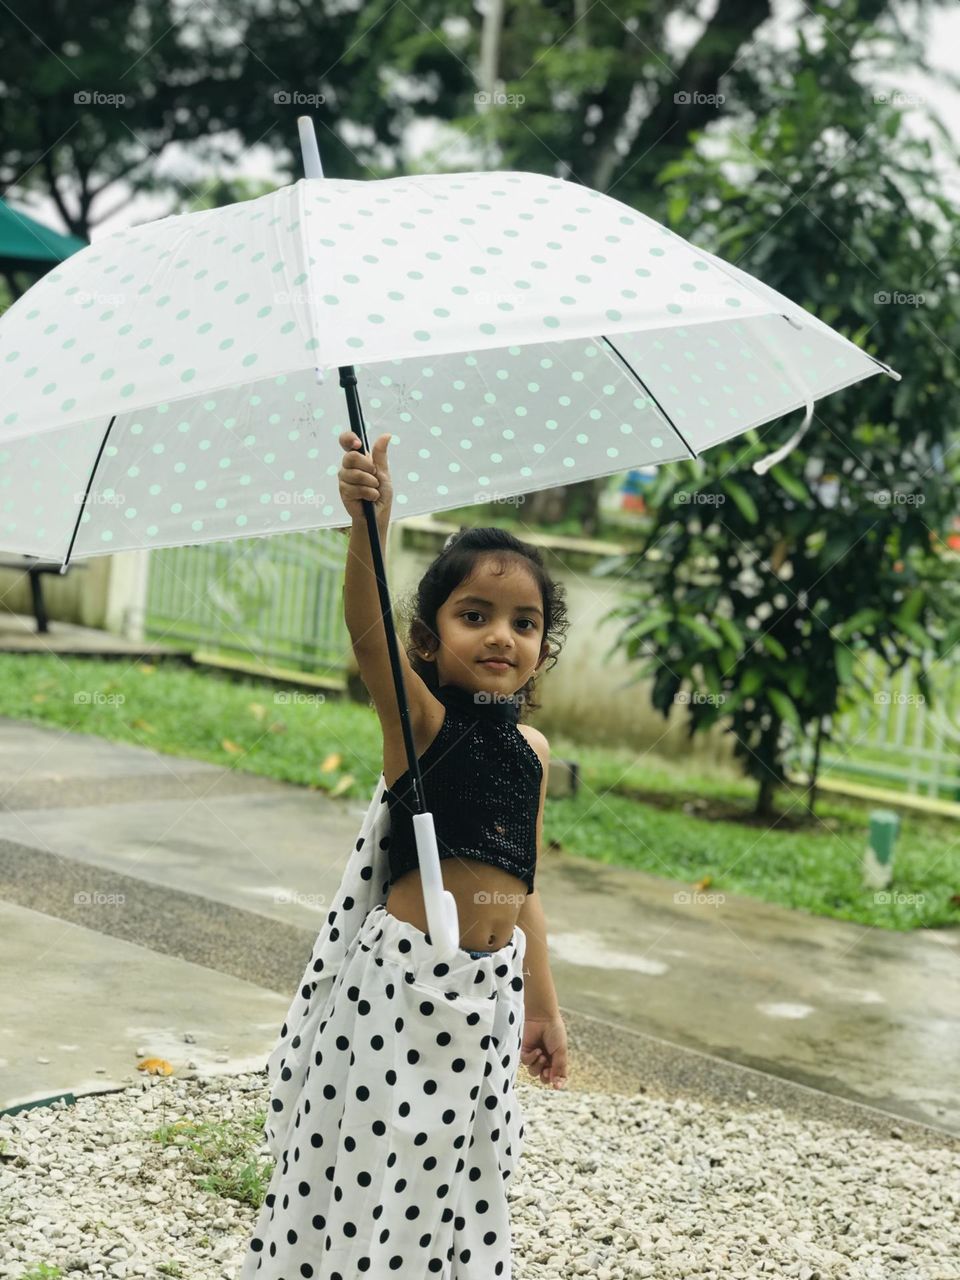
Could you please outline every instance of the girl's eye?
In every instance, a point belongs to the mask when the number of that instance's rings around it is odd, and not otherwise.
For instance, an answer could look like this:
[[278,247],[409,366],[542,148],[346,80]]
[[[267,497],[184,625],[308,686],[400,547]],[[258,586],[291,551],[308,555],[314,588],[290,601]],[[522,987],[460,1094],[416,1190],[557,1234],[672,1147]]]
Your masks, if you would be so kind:
[[[480,617],[479,611],[473,610],[467,611],[461,616],[465,618]],[[518,622],[527,623],[531,627],[535,629],[536,625],[531,619],[519,619]]]

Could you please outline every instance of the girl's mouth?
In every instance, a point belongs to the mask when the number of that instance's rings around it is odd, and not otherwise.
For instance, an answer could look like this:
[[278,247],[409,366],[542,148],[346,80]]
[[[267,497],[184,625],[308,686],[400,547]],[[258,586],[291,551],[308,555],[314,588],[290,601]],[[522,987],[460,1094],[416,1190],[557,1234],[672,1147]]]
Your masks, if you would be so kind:
[[481,665],[486,665],[489,669],[498,671],[507,670],[513,665],[505,660],[481,660]]

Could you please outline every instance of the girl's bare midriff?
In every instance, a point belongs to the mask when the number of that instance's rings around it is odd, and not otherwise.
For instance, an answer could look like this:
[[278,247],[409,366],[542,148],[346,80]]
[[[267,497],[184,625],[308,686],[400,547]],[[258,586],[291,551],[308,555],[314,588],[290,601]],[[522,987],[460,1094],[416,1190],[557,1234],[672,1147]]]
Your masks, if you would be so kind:
[[[468,857],[453,857],[440,860],[441,879],[456,901],[461,934],[460,945],[464,949],[493,951],[509,943],[527,892],[525,881],[496,866]],[[428,932],[419,869],[412,869],[404,874],[391,886],[385,905],[390,914],[413,925],[424,933]],[[399,735],[384,731],[384,775],[391,790],[407,766],[405,748]],[[421,734],[415,734],[415,748],[418,758],[423,755],[439,732],[445,715],[445,707],[437,700],[431,715]]]
[[[460,927],[460,945],[463,949],[493,951],[507,944],[512,934],[527,891],[524,881],[501,869],[471,858],[445,858],[439,863],[443,882],[456,901]],[[411,869],[391,886],[385,905],[390,914],[413,925],[424,933],[428,932],[419,870]]]

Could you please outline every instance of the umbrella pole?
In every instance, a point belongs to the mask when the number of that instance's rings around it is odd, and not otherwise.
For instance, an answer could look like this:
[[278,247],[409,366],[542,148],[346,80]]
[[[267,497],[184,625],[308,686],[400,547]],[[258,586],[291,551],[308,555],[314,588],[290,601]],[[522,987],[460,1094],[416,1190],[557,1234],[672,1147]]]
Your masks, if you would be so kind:
[[[427,812],[422,779],[413,736],[382,550],[373,501],[364,499],[363,506],[374,569],[405,751],[413,784],[416,812],[412,815],[426,915],[431,938],[441,958],[449,958],[459,950],[459,920],[455,898],[443,885],[432,813]],[[351,429],[360,439],[363,453],[371,453],[358,392],[355,368],[349,365],[338,367],[340,385],[344,390]],[[322,178],[323,174],[312,120],[308,117],[298,117],[298,126],[305,176],[309,178]]]

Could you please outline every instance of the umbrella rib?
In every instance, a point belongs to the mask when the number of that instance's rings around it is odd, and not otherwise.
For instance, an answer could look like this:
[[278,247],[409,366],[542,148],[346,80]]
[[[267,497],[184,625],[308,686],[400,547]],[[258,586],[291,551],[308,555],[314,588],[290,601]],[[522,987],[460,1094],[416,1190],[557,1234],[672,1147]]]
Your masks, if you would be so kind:
[[68,548],[60,569],[61,574],[66,570],[79,529],[79,527],[90,491],[111,430],[116,420],[116,413],[112,418],[101,441],[98,453],[90,472],[83,498]]
[[690,455],[691,459],[697,459],[699,455],[694,451],[652,392],[611,340],[605,335],[601,335],[602,339],[610,348],[658,409],[662,417],[666,421],[687,450]]

